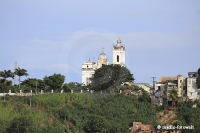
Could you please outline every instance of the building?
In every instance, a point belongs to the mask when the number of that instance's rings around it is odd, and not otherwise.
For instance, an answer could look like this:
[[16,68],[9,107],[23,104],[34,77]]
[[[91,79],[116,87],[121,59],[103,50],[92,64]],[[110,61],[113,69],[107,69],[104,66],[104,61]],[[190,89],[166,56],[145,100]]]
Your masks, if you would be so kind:
[[[177,101],[183,101],[184,99],[184,97],[183,97],[185,93],[184,88],[185,90],[185,78],[181,75],[177,75],[179,76],[168,76],[162,77],[161,76],[160,81],[158,81],[155,85],[155,91],[156,89],[154,96],[156,97],[151,99],[153,102],[156,101],[158,102],[156,103],[161,103],[158,101],[162,101],[164,105],[171,106],[173,105],[171,104],[173,104],[177,105]],[[170,91],[173,90],[174,88],[177,92],[177,96],[178,96],[175,100],[176,101],[172,101],[175,99],[173,99],[169,97],[170,95]]]
[[[103,64],[104,65],[109,65],[109,63],[106,57],[106,55],[102,49],[102,52],[99,57],[97,62],[91,62],[90,59],[84,63],[82,65],[82,85],[87,85],[91,83],[90,79],[93,75],[96,69],[101,68]],[[113,46],[113,64],[119,64],[123,66],[125,66],[125,47],[126,46],[122,45],[122,41],[121,41],[120,37],[118,37],[117,44]]]
[[183,97],[184,93],[185,79],[182,75],[178,75],[177,78],[177,87],[178,93],[178,97]]
[[96,68],[96,64],[95,63],[90,61],[90,58],[88,61],[83,64],[82,65],[82,81],[83,85],[88,85],[90,82],[89,78],[92,77],[93,73],[94,75],[94,71]]
[[124,46],[121,44],[122,42],[120,38],[118,36],[117,44],[113,46],[113,64],[119,64],[123,66],[125,66],[125,46]]
[[148,84],[150,83],[134,83],[135,85],[141,88],[142,88],[149,93],[150,93],[150,89],[153,88]]
[[140,122],[133,122],[133,125],[131,133],[145,133],[143,132],[148,133],[152,133],[153,131],[151,129],[152,126],[148,124],[143,124]]
[[188,79],[187,77],[186,82],[187,90],[186,91],[187,97],[189,100],[193,100],[198,99],[198,90],[196,82],[197,74],[197,72],[189,72],[188,75]]

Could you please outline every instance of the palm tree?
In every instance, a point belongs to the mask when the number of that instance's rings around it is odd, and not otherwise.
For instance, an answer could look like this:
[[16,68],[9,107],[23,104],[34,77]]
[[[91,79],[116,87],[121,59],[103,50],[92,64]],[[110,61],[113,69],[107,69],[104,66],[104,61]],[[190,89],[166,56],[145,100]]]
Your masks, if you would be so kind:
[[169,95],[168,98],[171,99],[172,99],[172,105],[173,107],[175,102],[178,98],[178,95],[177,90],[173,89],[169,91]]
[[6,79],[10,77],[13,78],[14,78],[14,73],[10,71],[12,70],[3,70],[5,71],[0,71],[0,77],[3,77],[4,79],[4,84],[6,84]]
[[19,89],[20,87],[20,77],[23,76],[28,76],[27,70],[23,69],[22,69],[18,67],[17,69],[16,67],[14,74],[16,74],[19,78]]

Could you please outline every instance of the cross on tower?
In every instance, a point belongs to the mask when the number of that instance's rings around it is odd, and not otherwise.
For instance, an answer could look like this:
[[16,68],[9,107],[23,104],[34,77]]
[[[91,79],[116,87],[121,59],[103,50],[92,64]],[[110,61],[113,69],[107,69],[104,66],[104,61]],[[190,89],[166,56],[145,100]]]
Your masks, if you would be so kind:
[[102,48],[102,53],[104,53],[104,48]]

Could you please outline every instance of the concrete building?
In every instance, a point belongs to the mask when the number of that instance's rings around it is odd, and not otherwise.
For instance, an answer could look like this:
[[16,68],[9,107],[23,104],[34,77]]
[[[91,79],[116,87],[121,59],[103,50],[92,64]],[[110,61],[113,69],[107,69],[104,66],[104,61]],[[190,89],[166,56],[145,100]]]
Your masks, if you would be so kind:
[[[91,62],[90,59],[86,62],[83,64],[82,65],[82,85],[87,85],[91,83],[90,79],[93,75],[96,69],[101,68],[103,64],[104,65],[109,65],[109,63],[106,57],[106,55],[103,50],[99,57],[97,62]],[[113,64],[119,64],[123,66],[125,66],[125,46],[122,45],[122,41],[121,41],[120,37],[118,37],[117,44],[113,46]]]
[[152,125],[148,124],[144,124],[140,122],[133,122],[132,130],[131,133],[145,133],[143,132],[148,133],[152,133],[153,131],[152,129],[151,131]]
[[150,83],[134,83],[135,85],[142,88],[149,93],[150,93],[150,88],[152,87],[148,84]]
[[[183,90],[185,86],[186,82],[185,84],[185,77],[181,76],[183,75],[180,75],[176,76],[164,76],[160,78],[160,81],[155,84],[155,92],[159,91],[164,89],[164,85],[165,87],[167,82],[168,84],[168,81],[170,85],[170,82],[172,82],[176,84],[176,88],[178,95],[179,98],[183,96],[184,95],[184,91]],[[169,87],[171,85],[167,86]]]
[[189,72],[188,75],[189,76],[186,80],[187,92],[186,90],[187,94],[187,97],[189,100],[193,100],[198,99],[198,90],[196,82],[197,74],[197,72]]
[[82,65],[82,84],[84,85],[88,85],[90,82],[89,78],[92,77],[93,73],[94,75],[94,71],[96,68],[96,64],[95,63],[90,61],[90,58],[88,61],[83,64]]
[[184,91],[183,91],[185,84],[185,79],[182,75],[178,75],[177,78],[177,87],[178,93],[178,97],[182,97],[184,95]]

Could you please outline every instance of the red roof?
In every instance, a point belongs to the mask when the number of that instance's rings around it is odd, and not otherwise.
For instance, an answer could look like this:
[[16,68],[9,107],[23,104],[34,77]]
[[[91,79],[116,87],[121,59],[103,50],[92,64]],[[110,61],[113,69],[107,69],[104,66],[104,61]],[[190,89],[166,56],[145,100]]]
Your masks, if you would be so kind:
[[127,87],[124,91],[124,92],[129,93],[131,92]]
[[151,127],[151,125],[142,124],[141,126],[141,130],[144,131],[149,131]]

